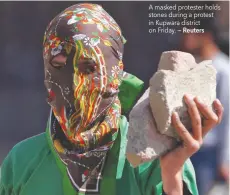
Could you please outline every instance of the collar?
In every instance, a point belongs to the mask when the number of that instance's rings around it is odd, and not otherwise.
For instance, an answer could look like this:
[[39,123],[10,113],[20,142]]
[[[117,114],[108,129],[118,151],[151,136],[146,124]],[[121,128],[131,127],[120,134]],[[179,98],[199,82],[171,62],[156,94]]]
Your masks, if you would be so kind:
[[[105,188],[106,187],[108,190],[108,186],[107,186],[103,187],[103,185],[107,183],[106,180],[112,180],[114,181],[109,183],[115,185],[117,179],[121,179],[125,163],[126,157],[125,155],[127,142],[126,136],[128,129],[128,124],[127,120],[125,116],[121,116],[119,124],[119,129],[117,138],[113,146],[109,152],[108,156],[106,160],[104,169],[103,174],[103,179],[101,191],[105,191]],[[47,125],[46,132],[46,136],[50,150],[55,159],[57,165],[63,177],[63,189],[65,193],[65,194],[72,195],[76,195],[76,192],[69,179],[67,173],[66,167],[64,163],[61,160],[56,150],[53,145],[50,130],[50,120],[49,118]],[[112,165],[113,167],[110,166]]]

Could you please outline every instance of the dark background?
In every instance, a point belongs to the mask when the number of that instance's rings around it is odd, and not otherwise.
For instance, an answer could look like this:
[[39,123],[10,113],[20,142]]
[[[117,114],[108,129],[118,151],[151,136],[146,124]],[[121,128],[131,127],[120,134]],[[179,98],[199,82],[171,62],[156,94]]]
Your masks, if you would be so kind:
[[[45,100],[47,95],[44,86],[42,48],[43,34],[48,23],[61,11],[78,2],[0,2],[0,41],[1,45],[0,50],[0,137],[0,163],[14,144],[28,137],[44,132],[48,116],[49,107]],[[160,56],[163,51],[174,49],[178,49],[179,45],[180,34],[173,35],[161,34],[148,34],[148,7],[150,3],[153,5],[175,4],[175,2],[91,2],[101,4],[106,11],[111,14],[120,26],[127,41],[125,48],[124,58],[125,70],[137,76],[145,82],[145,88],[147,88],[149,79],[156,70]],[[224,36],[219,42],[226,53],[228,53],[228,37]],[[220,27],[222,34],[229,34]],[[224,6],[228,6],[228,2],[225,2]],[[229,18],[228,11],[225,17]]]

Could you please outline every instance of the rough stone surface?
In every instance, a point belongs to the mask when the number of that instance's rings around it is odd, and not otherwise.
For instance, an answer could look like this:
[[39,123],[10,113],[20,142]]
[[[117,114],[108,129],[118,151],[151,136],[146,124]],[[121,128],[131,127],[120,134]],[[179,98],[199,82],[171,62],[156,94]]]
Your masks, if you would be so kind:
[[176,111],[179,115],[182,122],[187,129],[191,129],[191,123],[190,118],[188,114],[186,105],[183,100],[184,94],[188,94],[192,96],[190,97],[198,96],[202,102],[204,102],[211,107],[213,102],[216,97],[216,72],[215,68],[211,65],[209,65],[210,61],[204,61],[188,71],[184,71],[179,73],[174,71],[162,70],[156,72],[150,81],[150,104],[153,115],[156,121],[158,131],[169,136],[178,137],[174,129],[171,124],[171,115],[173,111]]
[[197,65],[195,59],[190,53],[175,51],[167,51],[162,53],[159,64],[158,65],[158,70],[169,70],[179,72],[185,71],[189,71],[190,69],[195,67]]
[[144,162],[152,160],[158,157],[171,149],[175,148],[177,143],[175,139],[159,133],[156,128],[156,124],[152,114],[149,102],[149,89],[145,91],[145,92],[134,107],[130,113],[129,118],[129,127],[127,137],[128,141],[126,154],[127,158],[131,164],[135,167]]
[[211,63],[211,61],[204,61],[197,65],[192,55],[187,53],[176,51],[170,51],[162,53],[157,73],[150,79],[150,87],[143,95],[131,111],[129,117],[129,128],[127,136],[128,141],[126,155],[130,163],[135,167],[144,162],[150,161],[173,149],[178,146],[177,135],[171,125],[171,114],[173,110],[177,111],[182,121],[188,129],[191,127],[190,119],[187,113],[187,109],[185,104],[183,101],[183,97],[185,93],[189,94],[192,96],[198,96],[199,98],[210,106],[215,98],[216,96],[216,72]]

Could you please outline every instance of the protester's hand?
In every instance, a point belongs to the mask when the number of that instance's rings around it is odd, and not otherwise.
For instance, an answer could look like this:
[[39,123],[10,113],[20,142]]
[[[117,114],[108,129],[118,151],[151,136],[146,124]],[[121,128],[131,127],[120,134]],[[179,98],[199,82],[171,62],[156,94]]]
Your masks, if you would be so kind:
[[[181,145],[172,151],[161,157],[160,161],[162,178],[164,191],[169,195],[174,194],[179,195],[183,193],[182,178],[182,171],[183,165],[187,159],[191,157],[195,153],[199,150],[203,142],[203,138],[213,127],[221,122],[223,114],[223,108],[219,100],[215,100],[213,103],[213,106],[216,112],[215,112],[210,108],[203,103],[201,103],[197,97],[193,99],[186,95],[185,94],[184,99],[188,107],[188,111],[191,119],[192,125],[192,132],[190,133],[181,122],[177,113],[173,113],[172,118],[172,123],[176,130],[182,141]],[[201,116],[205,119],[201,120]]]

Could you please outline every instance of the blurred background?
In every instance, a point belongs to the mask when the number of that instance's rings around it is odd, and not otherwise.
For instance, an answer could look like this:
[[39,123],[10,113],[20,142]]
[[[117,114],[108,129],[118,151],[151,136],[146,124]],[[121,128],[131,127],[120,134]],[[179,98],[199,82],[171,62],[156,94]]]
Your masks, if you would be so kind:
[[[135,75],[144,81],[146,90],[150,78],[157,69],[160,56],[163,51],[172,50],[178,50],[190,52],[196,57],[197,62],[207,59],[212,59],[214,65],[218,72],[217,81],[217,96],[224,104],[225,110],[224,119],[221,125],[214,129],[212,133],[206,139],[203,147],[200,152],[193,157],[192,160],[196,170],[198,186],[200,191],[200,195],[223,195],[228,194],[226,184],[229,178],[229,162],[228,151],[229,123],[228,109],[229,107],[229,63],[228,59],[229,53],[229,1],[207,2],[190,2],[186,1],[186,5],[191,4],[217,4],[221,6],[221,11],[218,11],[213,19],[202,19],[202,23],[200,27],[205,29],[205,33],[201,34],[185,34],[177,33],[173,35],[167,34],[149,34],[148,17],[149,9],[148,11],[149,4],[156,5],[167,5],[181,4],[181,2],[156,2],[99,2],[95,1],[93,2],[102,5],[105,10],[110,13],[120,26],[127,41],[125,48],[124,58],[125,70]],[[0,164],[11,148],[18,142],[24,139],[45,131],[49,108],[46,99],[47,94],[44,85],[42,49],[43,34],[48,23],[59,13],[66,8],[77,2],[0,2],[0,38],[1,42],[0,53],[0,133]]]

